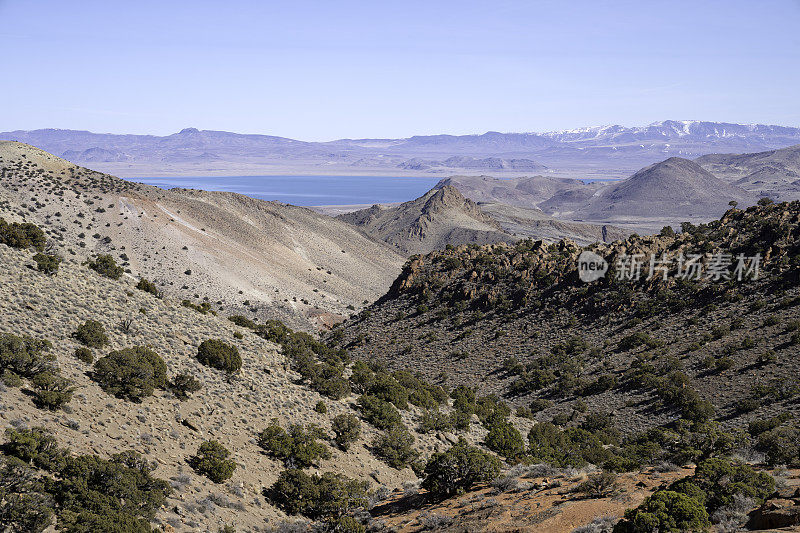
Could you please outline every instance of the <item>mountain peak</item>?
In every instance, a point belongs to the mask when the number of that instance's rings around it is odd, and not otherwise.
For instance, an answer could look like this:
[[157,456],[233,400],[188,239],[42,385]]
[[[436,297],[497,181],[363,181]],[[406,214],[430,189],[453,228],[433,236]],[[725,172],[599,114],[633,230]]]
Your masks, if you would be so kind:
[[393,207],[382,209],[370,208],[341,215],[338,218],[358,227],[371,236],[393,245],[406,254],[426,253],[449,244],[455,245],[469,243],[482,244],[505,241],[516,241],[514,237],[504,231],[498,222],[484,212],[472,201],[464,197],[460,191],[452,186],[446,184],[435,188],[418,198]]
[[189,127],[181,130],[178,134],[178,135],[182,135],[195,134],[201,132],[197,128]]

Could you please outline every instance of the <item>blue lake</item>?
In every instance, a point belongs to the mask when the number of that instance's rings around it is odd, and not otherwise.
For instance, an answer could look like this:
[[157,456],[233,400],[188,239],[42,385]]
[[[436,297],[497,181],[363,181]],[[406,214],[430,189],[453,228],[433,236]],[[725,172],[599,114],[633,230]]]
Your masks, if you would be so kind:
[[303,206],[366,204],[401,202],[417,198],[432,188],[442,178],[432,177],[388,177],[366,176],[271,176],[196,177],[152,177],[130,178],[130,180],[167,189],[176,187],[218,191],[237,192],[251,197]]

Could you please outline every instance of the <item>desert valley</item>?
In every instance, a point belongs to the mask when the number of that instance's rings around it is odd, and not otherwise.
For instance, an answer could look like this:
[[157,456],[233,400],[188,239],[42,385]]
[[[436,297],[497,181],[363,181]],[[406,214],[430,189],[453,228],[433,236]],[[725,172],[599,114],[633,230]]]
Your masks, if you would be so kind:
[[689,533],[800,532],[800,108],[796,94],[800,79],[800,5],[795,0],[634,2],[611,0],[460,2],[267,1],[77,2],[0,0],[4,56],[0,124],[0,533]]
[[[797,376],[800,246],[798,242],[798,145],[755,154],[664,159],[614,182],[586,182],[562,177],[449,176],[417,200],[335,214],[223,192],[155,188],[97,172],[21,142],[2,141],[0,145],[3,282],[2,345],[6,475],[28,480],[4,488],[3,522],[14,531],[52,527],[78,531],[88,521],[108,530],[204,530],[468,531],[637,531],[655,497],[687,499],[658,505],[699,505],[686,523],[759,529],[796,525],[798,432],[793,422],[800,391]],[[743,279],[626,278],[617,276],[621,255],[698,254],[707,268],[719,250],[761,256],[760,275]],[[91,455],[139,478],[135,496],[99,477],[81,489],[105,499],[94,505],[64,498],[76,462]],[[612,264],[608,276],[590,284],[577,278],[578,255],[589,249]],[[726,482],[701,469],[740,469]],[[702,486],[712,500],[697,499],[687,486]],[[125,453],[136,453],[136,463],[120,462]],[[36,481],[42,473],[57,485]]]

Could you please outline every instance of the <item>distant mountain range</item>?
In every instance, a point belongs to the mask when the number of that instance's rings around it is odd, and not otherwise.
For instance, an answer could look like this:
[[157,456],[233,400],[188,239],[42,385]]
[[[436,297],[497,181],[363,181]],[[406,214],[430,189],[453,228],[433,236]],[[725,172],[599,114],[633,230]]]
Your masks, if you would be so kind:
[[307,142],[275,136],[244,134],[188,128],[168,136],[103,134],[85,131],[50,129],[0,132],[0,140],[14,140],[33,145],[79,164],[90,164],[94,169],[127,177],[151,175],[250,175],[267,173],[374,174],[480,173],[488,171],[510,175],[541,173],[570,177],[625,177],[642,167],[674,156],[692,158],[714,153],[751,152],[774,150],[800,143],[800,128],[770,125],[748,125],[714,122],[668,120],[641,127],[608,126],[540,133],[507,133],[489,132],[478,135],[432,135],[395,139],[343,139],[327,142]]

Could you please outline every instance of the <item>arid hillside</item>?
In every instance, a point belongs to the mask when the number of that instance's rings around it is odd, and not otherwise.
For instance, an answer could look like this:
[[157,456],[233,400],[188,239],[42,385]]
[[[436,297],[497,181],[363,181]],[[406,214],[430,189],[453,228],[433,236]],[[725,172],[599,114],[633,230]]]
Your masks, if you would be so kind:
[[147,277],[166,293],[198,303],[206,300],[215,310],[282,319],[296,327],[312,330],[332,323],[383,294],[399,272],[403,257],[386,244],[370,239],[347,224],[303,208],[252,199],[239,194],[181,190],[165,190],[129,182],[74,165],[45,152],[20,143],[4,142],[0,144],[0,196],[3,200],[0,216],[41,224],[68,256],[82,259],[98,253],[113,255],[131,275]]
[[[410,368],[451,385],[466,384],[500,395],[517,407],[535,406],[537,421],[568,414],[587,404],[614,413],[622,431],[633,432],[674,421],[685,407],[663,397],[659,379],[677,379],[714,405],[715,416],[724,426],[737,427],[783,409],[797,411],[800,338],[797,310],[800,303],[800,203],[769,204],[727,211],[721,220],[700,227],[687,224],[677,236],[669,227],[661,234],[586,247],[607,260],[609,270],[604,278],[589,284],[577,279],[578,256],[583,249],[568,241],[551,244],[530,241],[484,246],[466,246],[411,258],[387,295],[355,318],[347,321],[331,336],[359,357],[382,359],[393,368]],[[758,279],[736,279],[737,255],[760,256]],[[697,280],[693,269],[687,279],[685,259],[696,253],[703,268]],[[715,260],[729,269],[713,278]],[[642,276],[637,280],[625,278],[639,269]],[[650,277],[651,255],[656,266]]]
[[671,224],[677,226],[683,221],[704,222],[717,218],[728,209],[729,203],[733,201],[744,207],[753,205],[758,201],[758,196],[737,186],[721,180],[694,162],[683,158],[673,157],[640,170],[628,179],[607,185],[585,203],[570,213],[562,212],[560,216],[569,216],[592,221],[600,221],[621,224],[627,223],[641,226],[650,225],[654,232],[659,225]]
[[[262,491],[274,483],[285,466],[282,459],[270,456],[256,440],[275,417],[280,426],[317,424],[321,429],[322,443],[332,440],[331,421],[338,415],[360,416],[350,392],[323,395],[304,382],[286,349],[222,317],[200,312],[142,290],[130,279],[111,280],[67,257],[52,276],[37,270],[30,250],[16,251],[0,243],[0,391],[0,428],[43,428],[53,433],[59,444],[75,454],[95,454],[105,458],[132,449],[154,464],[153,476],[168,481],[173,490],[153,522],[168,531],[217,531],[226,524],[238,531],[269,531],[285,520],[295,521],[265,499]],[[363,422],[359,435],[346,451],[329,442],[330,457],[313,460],[312,473],[331,471],[370,483],[370,493],[386,494],[417,478],[409,467],[391,467],[376,455],[371,444],[382,432]],[[47,341],[53,346],[43,352],[53,356],[57,374],[71,381],[71,401],[53,410],[37,407],[38,381],[11,379],[9,335]],[[163,358],[169,383],[137,399],[126,396],[137,381],[124,381],[126,392],[114,395],[99,381],[99,367],[88,362],[134,346],[147,346]],[[229,450],[236,467],[231,478],[216,484],[192,468],[189,461],[204,441],[215,440]],[[409,404],[400,417],[413,434],[414,447],[423,458],[450,445],[453,434],[416,431],[421,409]],[[241,358],[241,370],[230,373],[202,364],[198,356],[201,344],[211,338],[235,347]],[[200,388],[182,400],[173,381],[180,374],[194,376]],[[98,321],[106,341],[74,334],[88,321]],[[460,434],[478,443],[486,432],[478,424]],[[77,349],[88,350],[89,359]],[[0,467],[4,464],[0,445]]]
[[756,194],[768,196],[777,201],[788,201],[800,199],[800,145],[764,152],[744,154],[710,154],[694,160],[703,167],[720,178]]
[[391,207],[373,206],[367,209],[341,215],[336,217],[359,228],[374,238],[383,240],[394,246],[405,255],[424,253],[443,248],[448,245],[469,244],[485,244],[499,242],[514,242],[516,238],[505,231],[496,220],[482,212],[476,204],[462,195],[456,188],[449,186],[432,189],[420,198]]
[[478,203],[496,203],[525,208],[541,208],[547,212],[568,210],[567,206],[585,202],[604,185],[598,182],[588,183],[575,179],[540,176],[513,178],[500,178],[485,175],[481,176],[452,176],[441,181],[438,186],[451,186],[457,188],[464,196]]

